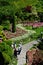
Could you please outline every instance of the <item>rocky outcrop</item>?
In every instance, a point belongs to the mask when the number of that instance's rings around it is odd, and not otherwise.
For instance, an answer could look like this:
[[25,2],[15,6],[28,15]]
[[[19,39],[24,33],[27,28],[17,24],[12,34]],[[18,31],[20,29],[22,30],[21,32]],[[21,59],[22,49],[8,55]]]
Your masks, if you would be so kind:
[[43,65],[43,54],[41,50],[37,49],[35,49],[27,51],[26,56],[26,64],[29,65]]

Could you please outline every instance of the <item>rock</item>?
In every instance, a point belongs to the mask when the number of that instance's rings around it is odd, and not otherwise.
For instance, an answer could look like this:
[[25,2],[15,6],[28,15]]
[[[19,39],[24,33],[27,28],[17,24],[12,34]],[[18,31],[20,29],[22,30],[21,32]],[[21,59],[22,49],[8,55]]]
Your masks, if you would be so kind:
[[[41,62],[43,62],[43,59],[42,58],[43,58],[42,54],[43,55],[39,49],[33,49],[33,50],[29,50],[29,51],[27,51],[26,56],[27,58],[26,58],[26,63],[27,63],[27,65],[37,65],[40,64]],[[39,62],[40,62],[40,63]]]

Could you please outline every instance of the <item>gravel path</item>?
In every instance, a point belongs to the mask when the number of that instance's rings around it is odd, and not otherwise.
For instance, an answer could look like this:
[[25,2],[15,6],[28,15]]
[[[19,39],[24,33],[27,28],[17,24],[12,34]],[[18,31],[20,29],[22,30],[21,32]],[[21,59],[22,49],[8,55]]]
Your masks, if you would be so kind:
[[26,52],[34,45],[32,44],[37,44],[39,42],[35,41],[33,41],[28,43],[24,45],[23,44],[22,50],[20,54],[19,56],[18,54],[18,61],[17,65],[24,65],[26,62]]

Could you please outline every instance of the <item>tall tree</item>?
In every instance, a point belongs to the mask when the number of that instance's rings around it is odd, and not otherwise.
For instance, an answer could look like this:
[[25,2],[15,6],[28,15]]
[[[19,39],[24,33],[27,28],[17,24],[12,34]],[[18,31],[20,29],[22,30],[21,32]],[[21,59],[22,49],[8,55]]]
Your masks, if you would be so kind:
[[[15,11],[14,0],[0,0],[0,16],[4,17],[4,16],[8,18],[9,19],[12,19],[12,25],[13,23],[12,28],[12,32],[15,32],[15,22],[14,24],[15,20],[15,15],[14,17]],[[10,18],[10,17],[11,17],[12,18]],[[4,19],[4,18],[3,17],[3,19]],[[14,19],[14,20],[13,21],[13,19]]]

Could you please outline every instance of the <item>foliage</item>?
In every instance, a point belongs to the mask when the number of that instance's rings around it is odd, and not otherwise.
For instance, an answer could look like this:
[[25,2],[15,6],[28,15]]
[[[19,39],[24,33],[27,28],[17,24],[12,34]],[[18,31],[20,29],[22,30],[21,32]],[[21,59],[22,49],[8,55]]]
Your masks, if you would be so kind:
[[[0,4],[1,6],[0,6],[0,18],[1,18],[0,20],[2,21],[3,20],[5,19],[5,20],[7,19],[11,21],[12,20],[13,22],[12,21],[13,25],[12,25],[12,32],[14,32],[15,30],[14,28],[15,28],[15,20],[14,20],[15,18],[14,18],[14,14],[15,14],[15,8],[17,8],[14,6],[14,0],[13,1],[11,0],[9,1],[9,0],[4,0],[4,1],[3,0],[0,0]],[[6,4],[6,3],[8,3]],[[1,4],[2,4],[2,5]],[[7,24],[6,25],[7,25]]]
[[5,41],[6,39],[6,38],[3,31],[0,31],[0,38],[4,39],[2,40]]
[[[40,10],[43,11],[42,5],[43,5],[43,3],[42,3],[43,1],[42,0],[36,0],[35,2],[34,0],[25,0],[25,1],[24,0],[19,0],[17,1],[17,0],[4,0],[4,1],[3,0],[0,0],[0,2],[3,1],[3,3],[6,2],[7,4],[4,4],[4,6],[0,6],[0,14],[5,14],[5,15],[13,15],[15,13],[21,10],[22,12],[23,8],[26,8],[26,11],[28,9],[28,10],[31,9],[31,5],[32,7],[34,6],[35,8],[34,9],[36,8],[37,11],[39,12]],[[19,12],[20,14],[21,12]],[[8,4],[8,5],[7,5]],[[30,7],[29,6],[30,6]],[[26,7],[27,7],[27,8]],[[22,10],[21,9],[22,9]]]
[[43,22],[43,12],[38,12],[39,17],[41,22]]
[[3,52],[3,51],[9,55],[11,58],[12,54],[12,48],[4,42],[3,41],[0,45],[0,51]]
[[[29,20],[39,20],[39,18],[38,19],[36,15],[37,15],[37,12],[43,12],[43,5],[42,4],[43,4],[43,1],[42,0],[36,0],[35,2],[34,0],[25,0],[25,1],[24,0],[20,0],[20,1],[18,0],[18,2],[16,4],[17,5],[19,10],[17,10],[17,11],[21,10],[22,11],[22,15],[20,14],[20,18],[21,18],[21,20],[29,19],[29,14],[28,17],[26,15],[27,12],[25,12],[25,14],[24,14],[24,11],[26,7],[26,11],[30,9],[32,9],[32,11],[31,12],[33,15],[30,15],[30,16],[32,16],[32,19]],[[21,4],[21,1],[23,4]],[[29,8],[29,6],[32,6]],[[24,5],[23,7],[22,5]],[[34,12],[32,12],[34,10]],[[25,3],[27,3],[25,4]],[[34,15],[34,14],[36,14]],[[19,3],[19,4],[18,3]],[[22,6],[22,7],[21,6]],[[32,7],[32,8],[31,8]],[[20,13],[20,12],[19,12]],[[19,17],[19,16],[18,17]],[[31,17],[30,18],[31,18]]]
[[3,43],[0,43],[0,53],[1,51],[5,60],[5,64],[10,62],[11,61],[13,52],[11,46],[7,45],[5,42],[1,42]]
[[13,57],[10,63],[8,64],[11,65],[17,65],[17,59]]
[[9,63],[11,60],[10,56],[4,52],[2,52],[3,56],[5,60],[5,62],[4,60],[5,64],[9,64]]
[[10,46],[11,46],[12,42],[11,40],[6,40],[5,43]]
[[[9,15],[15,12],[13,12],[14,8],[13,10],[13,4],[11,4],[13,2],[6,0],[3,1],[3,0],[2,1],[0,0],[1,5],[2,4],[0,7],[0,14],[7,15]],[[5,5],[3,7],[3,4]],[[7,3],[7,4],[5,4],[4,3]],[[9,4],[10,5],[6,5],[8,4]]]
[[10,24],[9,20],[4,20],[6,21],[3,21],[2,25],[4,30],[10,30]]
[[41,50],[43,50],[43,40],[42,38],[37,47]]
[[0,25],[0,31],[4,30],[3,29],[3,26]]
[[37,39],[39,35],[40,37],[40,33],[43,31],[43,27],[39,27],[32,29],[32,26],[26,26],[25,28],[28,30],[33,30],[37,33],[33,34],[33,36],[36,40]]
[[[18,19],[18,18],[21,19],[23,21],[23,20],[26,20],[29,19],[29,20],[37,20],[38,19],[37,16],[36,16],[37,14],[36,14],[37,12],[43,12],[43,3],[42,3],[43,1],[42,0],[36,0],[35,2],[34,0],[26,0],[24,1],[24,0],[4,0],[4,1],[3,0],[0,0],[0,17],[2,21],[2,18],[4,19],[2,16],[5,15],[6,18],[8,16],[10,17],[11,16],[11,18],[10,19],[13,18],[14,20],[11,21],[14,23],[12,24],[13,27],[12,28],[13,31],[12,32],[14,32],[15,31],[15,25],[13,25],[13,24],[15,24],[15,19]],[[31,10],[31,14],[30,14],[30,12],[29,13],[27,13],[27,10]],[[14,17],[17,16],[17,18]],[[25,9],[26,11],[24,12]],[[32,12],[34,10],[34,12]],[[31,14],[32,14],[32,15]],[[35,14],[35,15],[34,14]],[[42,15],[41,15],[42,16]],[[9,18],[8,18],[9,19]],[[14,21],[14,22],[13,22]]]

